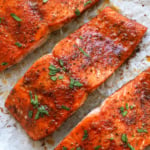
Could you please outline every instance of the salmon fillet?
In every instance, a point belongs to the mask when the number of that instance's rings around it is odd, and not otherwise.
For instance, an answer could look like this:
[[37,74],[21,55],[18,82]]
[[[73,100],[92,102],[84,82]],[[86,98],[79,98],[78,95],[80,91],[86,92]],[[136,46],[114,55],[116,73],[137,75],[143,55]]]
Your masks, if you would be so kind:
[[150,68],[141,74],[136,78],[132,81],[125,85],[111,96],[107,98],[101,107],[97,108],[87,115],[71,132],[54,150],[77,150],[75,149],[82,150],[102,150],[100,149],[109,150],[144,150],[150,143],[150,118],[149,120],[150,112],[149,108],[150,106]]
[[111,10],[110,8],[105,8],[100,14],[87,24],[77,31],[60,42],[53,50],[53,55],[59,59],[63,59],[65,66],[73,76],[81,79],[88,90],[89,91],[94,90],[108,78],[132,53],[141,39],[146,30],[145,26],[142,26],[134,21],[130,20],[116,12]]
[[[53,51],[53,53],[42,57],[30,68],[24,76],[15,86],[9,95],[6,101],[6,106],[12,115],[18,120],[29,136],[35,140],[38,140],[47,136],[52,133],[61,126],[61,124],[83,104],[89,92],[93,91],[96,87],[102,83],[125,61],[133,51],[136,46],[140,41],[146,31],[146,27],[143,26],[120,15],[109,8],[106,8],[101,14],[87,24],[80,28],[79,30],[57,44]],[[98,21],[104,18],[108,18],[107,23],[111,26],[115,26],[113,35],[120,31],[122,35],[115,38],[109,35],[113,33],[103,33],[102,31],[106,30],[105,22],[106,20],[98,22]],[[132,37],[136,35],[136,39]]]
[[[0,71],[1,71],[17,63],[24,58],[27,54],[31,52],[45,42],[49,33],[58,29],[62,27],[62,26],[81,14],[84,11],[95,4],[99,0],[90,0],[92,1],[84,0],[77,0],[79,1],[71,0],[49,0],[44,3],[45,0],[20,0],[16,2],[16,0],[7,1],[1,0],[0,3],[0,47],[2,48],[0,51],[1,55],[0,56]],[[7,37],[8,35],[8,39],[6,39]],[[6,38],[2,37],[5,36]]]

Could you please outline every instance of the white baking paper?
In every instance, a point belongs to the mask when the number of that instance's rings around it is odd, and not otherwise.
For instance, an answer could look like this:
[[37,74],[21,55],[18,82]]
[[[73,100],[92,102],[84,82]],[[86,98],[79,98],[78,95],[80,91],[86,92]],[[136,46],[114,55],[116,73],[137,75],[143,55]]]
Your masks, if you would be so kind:
[[[99,9],[107,4],[105,3],[99,2],[99,4],[91,9],[87,11],[80,17],[64,27],[60,30],[51,34],[51,35],[45,44],[36,50],[22,61],[22,62],[1,73],[0,74],[0,150],[53,150],[56,145],[62,140],[81,119],[94,108],[100,105],[103,100],[114,92],[124,84],[132,79],[144,70],[150,66],[150,62],[148,62],[148,58],[150,61],[150,30],[148,30],[146,35],[141,43],[139,47],[128,61],[121,67],[101,86],[96,91],[89,95],[88,99],[82,107],[71,117],[63,124],[59,130],[58,130],[52,135],[43,140],[39,141],[34,141],[29,138],[25,132],[12,116],[8,114],[8,113],[4,106],[4,103],[9,93],[15,84],[23,75],[27,70],[37,59],[45,54],[50,53],[55,44],[68,35],[77,29],[82,25],[87,22],[97,14]],[[150,0],[111,0],[112,4],[117,7],[123,15],[136,20],[140,23],[150,28]]]

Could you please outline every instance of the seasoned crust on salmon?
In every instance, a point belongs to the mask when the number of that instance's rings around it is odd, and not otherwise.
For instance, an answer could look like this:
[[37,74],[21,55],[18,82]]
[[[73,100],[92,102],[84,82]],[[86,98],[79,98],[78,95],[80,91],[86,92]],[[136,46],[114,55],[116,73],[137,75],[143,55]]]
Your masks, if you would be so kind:
[[[64,60],[66,63],[66,67],[70,72],[74,76],[79,78],[83,80],[85,84],[89,91],[94,90],[110,76],[132,53],[143,36],[146,30],[145,26],[142,26],[134,21],[130,20],[116,12],[111,10],[110,8],[105,8],[100,14],[87,24],[77,31],[60,42],[53,50],[53,55],[58,58]],[[83,50],[85,53],[87,54],[83,54]]]
[[[122,42],[123,35],[115,38],[119,41],[115,42],[110,37],[110,35],[101,33],[103,27],[105,30],[105,26],[102,26],[103,22],[97,22],[101,19],[109,14],[117,15],[114,11],[107,7],[103,12],[89,23],[80,28],[79,30],[60,42],[54,49],[52,54],[44,56],[37,61],[27,72],[22,79],[18,82],[9,95],[6,101],[6,106],[11,113],[21,124],[31,138],[38,140],[47,136],[52,133],[73,113],[83,104],[86,99],[88,93],[92,91],[99,85],[105,81],[130,55],[139,42],[146,31],[146,27],[127,19],[123,17],[117,17],[111,22],[108,17],[108,23],[110,27],[114,25],[119,27],[116,28],[120,31],[123,27],[123,33],[127,36],[126,39],[129,44],[129,47],[126,42]],[[133,39],[131,45],[127,37],[131,38],[133,33],[137,32],[136,33],[136,38]],[[120,19],[124,22],[123,26],[120,26]],[[132,26],[136,27],[133,32]],[[78,42],[81,42],[79,48]],[[97,30],[99,26],[101,30]],[[82,43],[80,39],[84,41]]]
[[[49,33],[56,30],[61,28],[65,24],[67,23],[84,11],[95,4],[99,0],[93,0],[85,6],[88,0],[77,0],[79,1],[71,0],[50,0],[45,3],[41,0],[20,0],[16,2],[16,0],[12,0],[10,1],[1,1],[0,4],[0,34],[0,47],[3,47],[0,51],[2,59],[0,59],[0,71],[1,71],[17,63],[24,58],[27,54],[31,52],[45,42]],[[7,37],[8,32],[11,39],[6,39],[1,36],[1,33]],[[77,8],[78,12],[78,15],[75,12]],[[10,40],[12,39],[14,43]]]
[[107,98],[101,107],[95,109],[76,126],[71,132],[54,150],[62,150],[62,148],[68,150],[80,148],[86,150],[102,150],[100,149],[111,150],[144,150],[150,143],[150,121],[149,117],[150,113],[149,109],[150,105],[150,68],[141,74],[136,78],[132,81],[125,85],[111,96]]

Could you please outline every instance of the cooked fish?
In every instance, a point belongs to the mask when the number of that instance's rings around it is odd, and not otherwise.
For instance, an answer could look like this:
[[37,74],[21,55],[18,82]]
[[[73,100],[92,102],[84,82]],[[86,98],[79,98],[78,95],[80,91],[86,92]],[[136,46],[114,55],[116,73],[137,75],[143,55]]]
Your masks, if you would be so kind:
[[149,108],[150,106],[150,68],[138,76],[137,78],[125,85],[111,96],[107,98],[101,107],[97,108],[87,115],[71,132],[55,149],[56,150],[97,150],[102,150],[100,149],[109,150],[144,150],[150,143],[150,118],[149,120],[150,112]]
[[[79,29],[79,30],[57,44],[53,51],[53,53],[42,57],[30,68],[24,76],[15,86],[6,100],[6,106],[12,115],[18,120],[29,136],[35,140],[38,140],[47,136],[52,133],[61,126],[62,123],[84,103],[89,92],[93,91],[98,86],[104,82],[132,53],[146,31],[146,27],[128,19],[115,12],[109,8],[106,8],[103,12],[90,22]],[[109,26],[110,30],[108,31]]]
[[62,27],[62,26],[81,14],[84,11],[88,8],[93,6],[98,0],[90,0],[92,1],[84,0],[55,0],[20,0],[16,2],[16,0],[6,1],[1,0],[0,3],[0,48],[1,46],[0,55],[0,71],[1,71],[17,63],[24,58],[27,54],[31,52],[38,47],[43,43],[44,43],[47,38],[48,34]]

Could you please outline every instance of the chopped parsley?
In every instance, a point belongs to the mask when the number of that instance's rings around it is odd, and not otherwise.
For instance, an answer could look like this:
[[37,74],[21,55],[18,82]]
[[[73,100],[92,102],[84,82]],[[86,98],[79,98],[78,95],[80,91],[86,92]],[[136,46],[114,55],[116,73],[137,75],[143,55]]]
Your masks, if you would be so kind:
[[81,150],[80,146],[79,148],[78,146],[76,150]]
[[60,68],[56,68],[54,65],[50,65],[49,70],[50,70],[49,75],[53,76],[57,74],[56,73],[60,72]]
[[32,118],[33,114],[33,111],[29,111],[28,114],[29,118]]
[[128,142],[127,135],[126,134],[122,134],[122,137],[121,138],[124,143],[127,143]]
[[22,44],[18,42],[16,42],[15,45],[20,48],[21,46],[22,48]]
[[81,36],[78,38],[83,39],[83,37]]
[[64,63],[60,58],[59,63],[61,67],[64,67]]
[[23,20],[21,19],[13,13],[9,14],[13,17],[12,18],[19,22],[21,22]]
[[98,150],[102,147],[99,145],[95,147],[94,150]]
[[75,11],[76,16],[80,16],[80,14],[81,14],[79,9],[77,8]]
[[128,143],[128,139],[126,134],[122,134],[122,137],[121,138],[123,142],[127,144],[127,145],[130,149],[131,150],[135,150],[133,146],[129,144],[131,143]]
[[140,128],[142,129],[137,129],[137,132],[140,133],[147,133],[149,132],[145,129],[144,129]]
[[85,56],[90,57],[82,48],[79,48],[79,49]]
[[[128,113],[129,112],[125,111],[124,107],[120,107],[120,110],[123,117],[125,117]],[[128,107],[128,105],[126,105],[126,110]]]
[[131,104],[130,109],[133,109],[135,107],[132,105]]
[[78,81],[77,81],[72,78],[70,80],[70,88],[72,88],[73,90],[74,86],[78,87],[82,87],[84,85]]
[[71,109],[69,107],[62,105],[61,108],[68,111]]
[[86,130],[84,130],[84,134],[82,138],[82,140],[86,140],[88,137],[88,131]]
[[132,145],[131,146],[129,142],[128,144],[128,148],[129,146],[130,150],[135,150],[135,149]]
[[56,81],[57,79],[57,77],[56,76],[52,76],[51,79],[52,81]]
[[43,0],[43,3],[47,3],[49,1],[47,0]]
[[110,139],[111,141],[115,139],[113,138],[112,136]]
[[93,2],[90,0],[88,1],[83,5],[86,6],[89,4]]
[[36,108],[39,106],[38,97],[35,93],[35,99],[33,99],[32,93],[33,92],[29,91],[30,99],[31,104]]
[[120,111],[123,112],[124,112],[124,107],[120,107]]
[[40,115],[42,118],[44,115],[48,115],[49,114],[47,110],[46,110],[44,106],[40,106],[42,107],[39,107],[37,112],[35,116],[36,121],[38,118],[39,120]]
[[67,147],[63,146],[62,150],[67,150]]
[[126,103],[126,104],[126,108],[128,111],[129,107],[128,103]]
[[128,113],[129,112],[126,111],[122,112],[122,116],[125,117]]
[[2,62],[1,65],[4,66],[8,65],[8,63],[6,62]]
[[59,76],[58,79],[61,80],[65,77],[62,76]]

